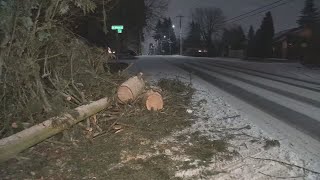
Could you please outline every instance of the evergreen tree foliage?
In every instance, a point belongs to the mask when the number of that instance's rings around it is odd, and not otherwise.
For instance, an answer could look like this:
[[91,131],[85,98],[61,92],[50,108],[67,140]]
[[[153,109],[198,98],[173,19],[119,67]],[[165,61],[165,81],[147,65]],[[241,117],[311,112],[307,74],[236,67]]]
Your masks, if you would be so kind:
[[196,48],[201,48],[202,44],[201,32],[200,25],[192,21],[189,25],[189,31],[187,37],[185,41],[185,47]]
[[301,16],[300,17],[297,21],[297,23],[301,26],[313,27],[315,25],[320,22],[320,14],[317,8],[315,7],[314,0],[306,0],[305,2],[305,6],[301,12]]
[[251,27],[250,25],[250,28],[248,32],[247,39],[248,39],[247,52],[246,56],[250,57],[254,55],[254,49],[255,45],[254,44],[255,32],[252,25]]
[[267,58],[272,57],[273,53],[273,44],[274,30],[273,19],[271,13],[272,12],[267,12],[265,16],[259,29],[258,29],[254,39],[254,47],[255,45],[254,52],[254,56],[263,58]]
[[157,50],[158,54],[173,54],[177,52],[177,41],[173,26],[171,18],[165,18],[161,21],[162,20],[158,20],[158,22],[155,28],[153,36],[154,39],[157,43]]
[[307,47],[304,48],[304,52],[301,59],[302,63],[307,64],[320,64],[320,59],[319,61],[320,53],[320,14],[318,9],[316,8],[313,0],[306,0],[305,3],[305,7],[301,10],[301,15],[297,21],[297,22],[304,31],[311,31],[311,34],[307,37],[303,37],[303,42],[307,43]]

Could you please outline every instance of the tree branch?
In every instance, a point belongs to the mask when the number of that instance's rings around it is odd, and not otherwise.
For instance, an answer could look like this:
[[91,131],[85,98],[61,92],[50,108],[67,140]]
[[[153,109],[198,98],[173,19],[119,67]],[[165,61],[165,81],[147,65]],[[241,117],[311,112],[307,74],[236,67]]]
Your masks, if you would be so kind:
[[312,173],[316,174],[320,174],[320,172],[315,171],[304,167],[298,165],[292,164],[285,162],[277,160],[266,158],[261,158],[251,157],[249,158],[260,160],[269,161],[278,162],[278,163],[294,167],[299,168]]
[[289,177],[279,176],[275,176],[263,173],[259,171],[258,173],[259,173],[266,176],[279,179],[287,179],[302,178],[306,176],[293,176]]

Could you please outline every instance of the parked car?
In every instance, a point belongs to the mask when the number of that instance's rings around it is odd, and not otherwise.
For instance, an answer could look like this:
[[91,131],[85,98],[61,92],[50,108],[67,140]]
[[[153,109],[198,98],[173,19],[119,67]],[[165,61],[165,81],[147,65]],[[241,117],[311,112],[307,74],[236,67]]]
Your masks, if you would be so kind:
[[135,59],[135,56],[139,55],[134,51],[129,49],[121,51],[119,51],[121,52],[117,54],[117,58],[120,59]]
[[206,49],[196,48],[188,48],[187,50],[186,48],[185,54],[189,56],[202,57],[207,57],[208,55],[208,51]]

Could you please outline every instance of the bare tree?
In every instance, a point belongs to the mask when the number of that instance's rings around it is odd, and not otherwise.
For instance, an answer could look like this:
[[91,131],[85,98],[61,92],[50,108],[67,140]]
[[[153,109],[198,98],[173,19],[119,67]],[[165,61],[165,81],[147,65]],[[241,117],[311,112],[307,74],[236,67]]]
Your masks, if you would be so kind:
[[157,22],[157,21],[163,17],[163,13],[167,10],[168,6],[168,4],[169,0],[145,0],[146,16],[146,27],[148,30],[153,29]]
[[192,15],[194,22],[198,24],[200,27],[201,31],[201,35],[203,39],[206,43],[207,49],[208,47],[209,54],[212,54],[212,44],[213,46],[212,39],[214,38],[221,32],[224,26],[225,18],[225,17],[221,9],[212,7],[213,8],[198,8],[193,11]]

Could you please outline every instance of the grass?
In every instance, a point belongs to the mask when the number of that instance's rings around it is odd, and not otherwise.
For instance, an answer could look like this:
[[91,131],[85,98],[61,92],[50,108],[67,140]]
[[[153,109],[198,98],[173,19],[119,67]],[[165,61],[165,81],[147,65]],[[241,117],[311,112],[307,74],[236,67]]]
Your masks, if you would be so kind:
[[141,159],[127,164],[122,168],[111,172],[106,178],[121,180],[121,179],[125,180],[128,179],[147,180],[152,179],[156,180],[173,179],[180,179],[174,177],[175,170],[171,169],[167,167],[173,164],[170,158],[165,155],[158,155],[150,158],[146,160],[141,160]]
[[206,137],[202,136],[198,133],[194,133],[191,137],[190,141],[192,145],[186,147],[185,150],[186,154],[194,158],[195,159],[202,160],[200,161],[206,164],[207,164],[211,161],[214,156],[217,156],[223,153],[229,153],[227,149],[228,145],[226,141],[222,140],[210,140]]

